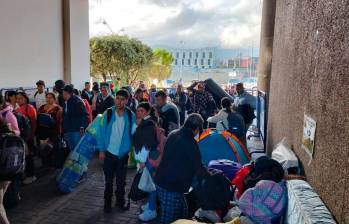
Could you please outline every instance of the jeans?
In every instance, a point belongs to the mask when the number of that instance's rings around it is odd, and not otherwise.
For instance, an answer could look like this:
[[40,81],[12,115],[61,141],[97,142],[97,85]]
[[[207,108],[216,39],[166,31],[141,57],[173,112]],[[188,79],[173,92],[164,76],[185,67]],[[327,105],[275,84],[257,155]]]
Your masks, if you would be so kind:
[[[150,192],[148,198],[148,200],[149,210],[154,211],[156,210],[157,206],[157,193],[155,190],[154,192]],[[155,171],[154,167],[150,164],[151,163],[146,162],[146,167],[149,171],[152,176],[154,175]]]
[[70,150],[73,151],[74,149],[78,144],[82,136],[81,136],[80,132],[69,132],[64,134],[64,137],[68,144]]
[[116,177],[116,189],[115,193],[118,206],[119,205],[124,205],[125,203],[125,196],[126,178],[128,158],[128,154],[127,154],[121,158],[118,158],[120,157],[114,155],[107,151],[106,154],[103,167],[105,178],[105,190],[104,195],[105,203],[109,205],[111,205],[113,194],[113,185],[114,177]]

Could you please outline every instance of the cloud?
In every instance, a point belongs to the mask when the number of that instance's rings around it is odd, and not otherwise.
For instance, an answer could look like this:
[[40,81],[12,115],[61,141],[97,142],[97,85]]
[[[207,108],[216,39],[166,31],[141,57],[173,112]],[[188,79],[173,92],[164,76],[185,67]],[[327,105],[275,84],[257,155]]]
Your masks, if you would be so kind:
[[179,45],[180,41],[184,41],[187,47],[197,47],[220,46],[224,48],[249,47],[253,44],[255,46],[259,45],[260,26],[261,14],[261,0],[129,0],[125,1],[107,0],[95,0],[90,3],[90,30],[91,36],[100,35],[105,35],[110,33],[108,28],[97,20],[103,17],[115,33],[124,28],[125,30],[124,34],[137,38],[152,46],[162,45],[175,47]]

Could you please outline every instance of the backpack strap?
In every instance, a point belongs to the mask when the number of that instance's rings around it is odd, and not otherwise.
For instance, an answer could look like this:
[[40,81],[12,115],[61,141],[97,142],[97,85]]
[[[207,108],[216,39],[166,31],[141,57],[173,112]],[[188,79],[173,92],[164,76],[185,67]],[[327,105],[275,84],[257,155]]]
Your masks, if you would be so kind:
[[[130,136],[132,136],[132,111],[127,107],[125,107],[125,110],[127,113],[129,121]],[[108,108],[107,111],[107,124],[109,124],[111,120],[112,114],[112,108]]]
[[112,114],[112,108],[108,108],[107,111],[107,124],[109,124],[111,120]]

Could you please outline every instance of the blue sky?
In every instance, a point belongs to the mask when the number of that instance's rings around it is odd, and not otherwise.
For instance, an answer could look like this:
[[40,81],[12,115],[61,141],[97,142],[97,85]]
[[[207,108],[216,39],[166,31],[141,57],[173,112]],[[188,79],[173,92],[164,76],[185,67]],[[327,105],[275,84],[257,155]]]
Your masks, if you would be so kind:
[[251,46],[258,47],[259,43],[260,27],[262,0],[90,0],[90,36],[109,35],[111,32],[103,22],[104,19],[109,25],[113,32],[137,38],[152,46],[162,45],[166,46],[179,47],[182,40],[188,48],[215,46],[225,48],[250,48]]

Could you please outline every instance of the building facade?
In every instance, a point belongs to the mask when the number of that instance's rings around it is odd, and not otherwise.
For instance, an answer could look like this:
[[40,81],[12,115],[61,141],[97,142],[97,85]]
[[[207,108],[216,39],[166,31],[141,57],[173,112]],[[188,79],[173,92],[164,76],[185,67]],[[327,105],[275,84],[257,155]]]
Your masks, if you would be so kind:
[[171,49],[172,54],[174,59],[173,66],[175,68],[187,67],[195,69],[195,68],[200,69],[210,69],[215,68],[217,67],[215,51],[217,50],[214,48],[201,48],[199,49]]

